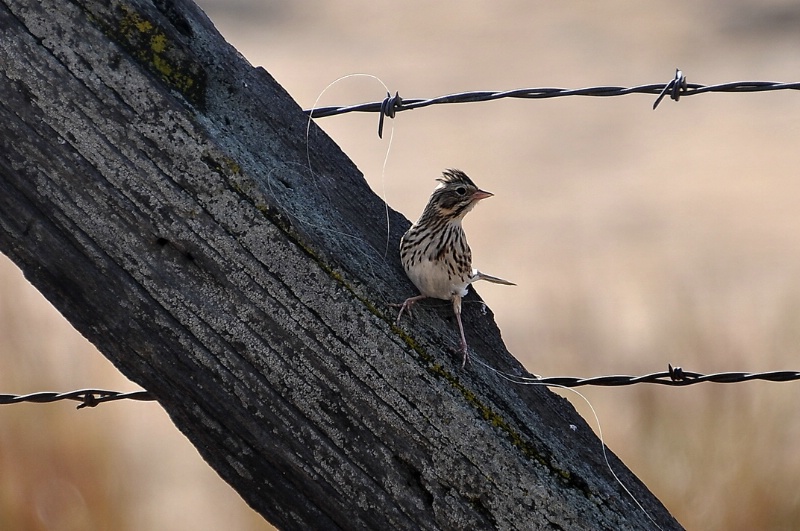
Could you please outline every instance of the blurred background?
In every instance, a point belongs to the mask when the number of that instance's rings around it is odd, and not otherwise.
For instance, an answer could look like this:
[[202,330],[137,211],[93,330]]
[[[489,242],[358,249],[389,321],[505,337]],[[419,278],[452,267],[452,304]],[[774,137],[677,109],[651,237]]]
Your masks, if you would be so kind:
[[[696,372],[800,370],[800,94],[792,91],[753,94],[706,94],[663,103],[654,113],[652,96],[503,101],[435,107],[400,113],[377,139],[377,114],[353,114],[317,120],[357,164],[376,193],[413,221],[420,213],[442,168],[460,167],[494,195],[467,217],[465,224],[478,268],[517,282],[516,288],[484,284],[477,289],[493,310],[510,351],[532,371],[546,376],[638,374],[665,370],[668,363]],[[800,79],[800,4],[786,0],[675,0],[669,3],[608,1],[538,2],[507,0],[437,3],[424,2],[201,0],[201,5],[223,34],[250,62],[268,70],[303,107],[378,101],[386,95],[380,83],[369,77],[350,77],[324,90],[333,80],[352,73],[371,73],[405,98],[430,97],[462,91],[666,83],[680,66],[690,82],[708,84],[742,80],[793,81]],[[204,462],[156,404],[124,402],[75,412],[73,403],[4,406],[0,413],[0,528],[77,530],[214,529],[259,530],[270,528]],[[800,383],[747,383],[673,388],[640,385],[618,389],[581,388],[598,413],[606,442],[688,529],[791,529],[800,527]],[[0,265],[0,394],[96,387],[126,391],[137,389],[72,329],[3,256]],[[580,397],[564,393],[592,425],[593,418]]]

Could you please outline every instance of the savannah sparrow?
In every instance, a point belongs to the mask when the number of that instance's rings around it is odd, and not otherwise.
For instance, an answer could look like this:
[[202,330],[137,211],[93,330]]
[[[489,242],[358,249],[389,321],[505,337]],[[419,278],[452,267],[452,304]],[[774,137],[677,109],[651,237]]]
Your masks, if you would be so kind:
[[411,314],[411,307],[420,300],[429,297],[452,301],[461,339],[460,348],[463,355],[462,368],[466,364],[468,357],[467,345],[461,318],[461,299],[467,294],[469,285],[478,280],[485,280],[500,284],[515,285],[508,281],[481,273],[471,265],[472,256],[461,222],[465,215],[482,199],[492,197],[492,193],[479,189],[466,174],[459,170],[448,169],[443,174],[420,218],[403,236],[400,243],[400,257],[407,276],[420,291],[420,295],[409,298],[402,304],[396,321],[398,325],[404,312]]

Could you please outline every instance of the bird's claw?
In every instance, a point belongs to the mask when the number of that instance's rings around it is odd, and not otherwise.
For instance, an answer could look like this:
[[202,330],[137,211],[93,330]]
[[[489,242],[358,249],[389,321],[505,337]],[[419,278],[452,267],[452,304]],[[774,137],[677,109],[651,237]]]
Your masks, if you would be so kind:
[[408,314],[411,319],[413,317],[411,309],[414,304],[421,300],[425,299],[427,296],[423,295],[419,295],[415,297],[411,297],[407,299],[401,304],[390,303],[389,305],[392,307],[399,307],[400,310],[395,322],[398,326],[402,316],[404,312]]
[[412,318],[413,320],[412,307],[416,301],[411,301],[407,300],[402,303],[390,303],[389,306],[395,308],[401,308],[395,321],[395,325],[399,326],[402,316],[405,312],[411,320]]

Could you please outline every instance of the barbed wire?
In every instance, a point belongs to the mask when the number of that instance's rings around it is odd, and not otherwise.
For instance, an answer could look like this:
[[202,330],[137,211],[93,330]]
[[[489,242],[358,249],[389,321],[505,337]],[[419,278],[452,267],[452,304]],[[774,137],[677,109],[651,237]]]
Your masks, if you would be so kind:
[[[775,382],[784,382],[800,380],[800,371],[776,371],[756,373],[740,372],[730,372],[706,374],[685,371],[681,368],[668,365],[668,370],[639,376],[623,375],[613,375],[584,378],[576,377],[560,377],[518,376],[502,372],[480,363],[512,382],[527,385],[532,384],[559,387],[572,387],[591,386],[614,387],[629,386],[639,384],[655,384],[680,387],[702,383],[739,383],[756,380]],[[80,402],[76,408],[94,407],[102,403],[123,400],[148,401],[157,401],[155,397],[147,391],[121,392],[92,389],[84,389],[65,393],[47,392],[40,392],[24,395],[0,394],[0,405],[24,403],[49,403],[67,400]]]
[[154,401],[157,399],[147,391],[122,392],[92,389],[84,389],[65,393],[47,392],[40,392],[24,395],[0,394],[0,405],[23,403],[23,402],[34,403],[48,403],[66,400],[70,400],[80,402],[76,409],[87,407],[94,407],[102,403],[121,400]]
[[669,365],[667,371],[638,376],[618,375],[585,378],[565,377],[549,377],[532,379],[544,385],[550,385],[567,387],[592,386],[625,386],[646,383],[680,387],[708,382],[715,383],[738,383],[755,380],[782,382],[800,380],[800,372],[794,371],[776,371],[756,373],[740,372],[728,372],[709,374],[705,375],[700,373],[684,371],[681,367],[673,367]]
[[601,86],[574,89],[556,88],[528,88],[503,91],[475,91],[450,94],[427,99],[402,99],[397,91],[393,97],[389,92],[383,101],[343,106],[328,106],[303,110],[310,118],[321,118],[353,112],[380,112],[378,135],[382,136],[384,117],[394,118],[397,112],[416,109],[438,104],[469,103],[491,101],[507,98],[528,99],[539,99],[572,96],[607,97],[635,94],[643,94],[658,95],[652,106],[654,111],[665,96],[669,95],[671,100],[678,101],[682,97],[714,92],[735,93],[786,90],[800,90],[800,82],[741,81],[710,85],[688,83],[685,74],[677,68],[674,78],[667,83],[648,84],[631,87]]

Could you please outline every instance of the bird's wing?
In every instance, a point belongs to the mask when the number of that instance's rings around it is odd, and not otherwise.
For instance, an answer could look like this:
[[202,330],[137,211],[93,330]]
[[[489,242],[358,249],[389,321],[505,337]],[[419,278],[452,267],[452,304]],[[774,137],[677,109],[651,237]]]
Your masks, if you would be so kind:
[[493,276],[483,273],[476,269],[472,269],[472,274],[470,278],[470,283],[480,280],[485,280],[493,283],[507,285],[516,285],[516,284],[507,280],[497,277]]

